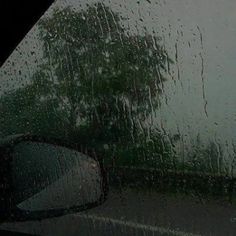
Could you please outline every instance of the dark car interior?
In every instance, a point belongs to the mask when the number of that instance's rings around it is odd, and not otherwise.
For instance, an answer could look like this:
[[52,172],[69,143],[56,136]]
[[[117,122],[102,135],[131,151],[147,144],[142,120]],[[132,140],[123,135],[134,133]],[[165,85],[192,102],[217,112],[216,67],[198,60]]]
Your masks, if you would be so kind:
[[0,9],[1,13],[1,21],[0,25],[1,39],[1,43],[0,52],[1,50],[0,59],[0,65],[2,65],[7,58],[33,26],[45,12],[49,7],[52,4],[53,0],[37,0],[33,1],[27,0],[18,1],[10,0],[2,0]]

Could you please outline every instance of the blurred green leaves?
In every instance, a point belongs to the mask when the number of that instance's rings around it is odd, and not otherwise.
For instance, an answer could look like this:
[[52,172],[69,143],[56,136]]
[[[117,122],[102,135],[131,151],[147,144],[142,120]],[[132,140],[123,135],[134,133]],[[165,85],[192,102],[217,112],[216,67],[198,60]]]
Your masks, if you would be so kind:
[[[102,3],[90,5],[86,10],[76,11],[69,8],[55,9],[50,17],[43,18],[38,23],[40,39],[43,43],[43,58],[42,63],[31,79],[31,84],[12,92],[1,98],[0,105],[4,115],[1,119],[1,129],[5,135],[15,133],[29,133],[60,137],[71,141],[85,144],[102,151],[104,146],[112,147],[112,154],[118,162],[126,159],[128,164],[132,159],[131,164],[137,162],[144,164],[149,157],[162,161],[169,158],[163,145],[162,134],[154,132],[151,137],[152,145],[146,143],[148,139],[145,124],[150,112],[158,108],[160,104],[159,97],[162,91],[165,73],[172,62],[164,48],[160,43],[160,37],[146,33],[145,35],[132,35],[122,25],[123,18]],[[172,148],[168,144],[168,151]]]

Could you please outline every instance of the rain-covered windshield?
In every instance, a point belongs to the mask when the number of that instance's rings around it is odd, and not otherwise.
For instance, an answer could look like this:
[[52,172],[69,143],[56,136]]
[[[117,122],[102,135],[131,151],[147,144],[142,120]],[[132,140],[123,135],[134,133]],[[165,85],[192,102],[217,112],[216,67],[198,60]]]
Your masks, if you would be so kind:
[[[110,0],[57,0],[33,28],[19,45],[1,68],[0,95],[0,136],[3,138],[9,135],[28,133],[58,138],[82,145],[94,150],[108,172],[111,191],[107,204],[87,215],[85,226],[90,225],[91,234],[101,231],[101,235],[118,235],[120,231],[132,236],[132,230],[170,235],[191,235],[234,235],[236,222],[235,210],[231,204],[235,201],[236,153],[236,30],[236,2],[232,0],[183,0],[179,1],[171,0],[116,1]],[[35,226],[43,234],[65,235],[55,225],[62,221],[67,232],[80,232],[75,226],[74,219],[57,219],[57,223],[45,222],[47,228]],[[108,234],[97,228],[98,222],[104,226],[108,218],[115,226],[109,226]],[[78,221],[82,221],[83,216],[77,215]],[[82,235],[90,235],[85,229]],[[71,231],[65,227],[71,224]]]

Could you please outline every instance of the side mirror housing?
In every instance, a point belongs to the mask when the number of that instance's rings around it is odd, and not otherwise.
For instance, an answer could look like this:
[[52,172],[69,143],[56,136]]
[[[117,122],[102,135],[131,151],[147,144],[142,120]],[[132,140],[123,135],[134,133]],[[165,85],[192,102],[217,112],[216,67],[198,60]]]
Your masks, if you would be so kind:
[[105,201],[107,194],[107,179],[103,168],[92,152],[86,151],[79,147],[57,140],[51,140],[36,136],[26,135],[18,135],[5,138],[0,145],[0,173],[1,177],[0,188],[0,213],[2,219],[13,220],[29,220],[46,218],[71,212],[85,210],[100,205]]

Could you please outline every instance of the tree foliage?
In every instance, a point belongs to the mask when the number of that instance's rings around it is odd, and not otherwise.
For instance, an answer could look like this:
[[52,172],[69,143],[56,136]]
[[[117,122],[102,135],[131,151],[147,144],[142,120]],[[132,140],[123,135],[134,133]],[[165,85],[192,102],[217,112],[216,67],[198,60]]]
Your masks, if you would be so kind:
[[119,14],[114,12],[108,7],[101,3],[97,3],[84,10],[76,11],[69,8],[55,9],[50,17],[46,17],[39,22],[40,39],[43,43],[43,58],[38,70],[31,79],[31,84],[15,91],[1,99],[0,106],[4,113],[2,130],[6,133],[17,132],[25,132],[56,135],[83,142],[106,145],[126,145],[130,143],[136,143],[145,137],[146,129],[144,124],[150,113],[159,107],[159,99],[165,79],[164,75],[171,62],[166,51],[160,44],[160,37],[148,34],[142,35],[132,35],[122,24],[124,20]]

